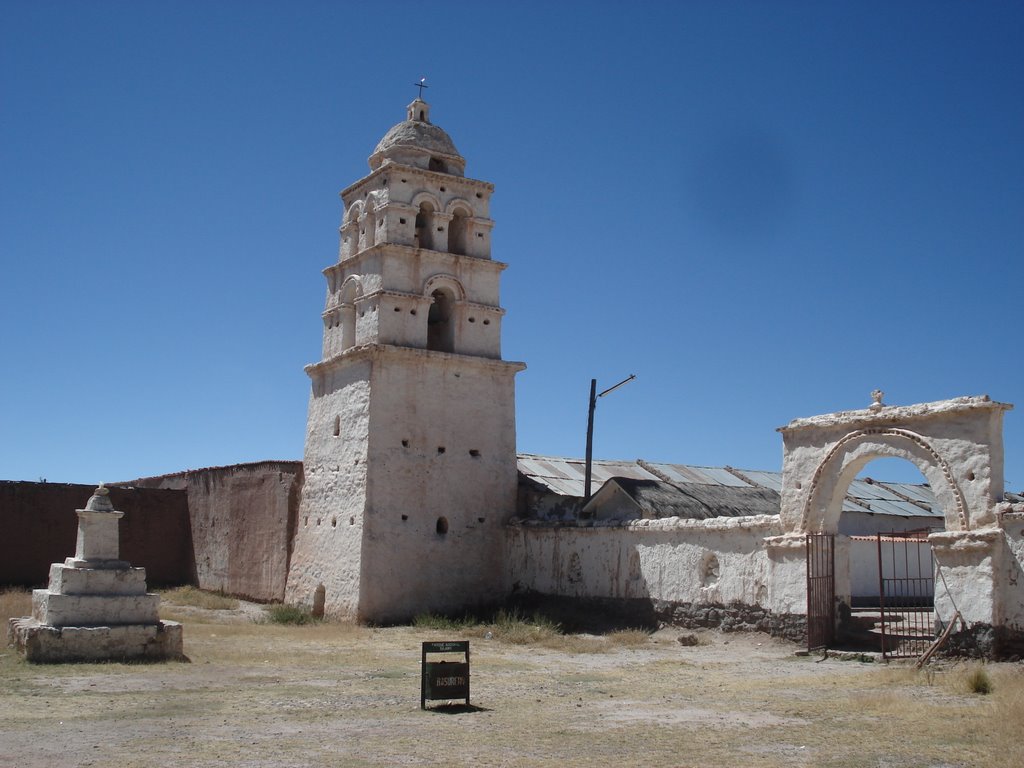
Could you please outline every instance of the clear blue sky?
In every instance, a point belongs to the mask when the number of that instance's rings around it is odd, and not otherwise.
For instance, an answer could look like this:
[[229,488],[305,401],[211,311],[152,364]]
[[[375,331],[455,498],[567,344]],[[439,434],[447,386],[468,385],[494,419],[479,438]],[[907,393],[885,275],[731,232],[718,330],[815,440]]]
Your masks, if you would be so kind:
[[634,372],[639,379],[599,402],[595,455],[779,470],[782,438],[773,430],[793,418],[865,406],[875,386],[895,405],[983,393],[1018,405],[1005,423],[1007,488],[1024,489],[1024,355],[1021,348],[1024,235],[1024,3],[813,2],[517,3],[4,2],[0,6],[0,333],[0,478],[92,483],[266,458],[301,459],[309,384],[302,365],[319,359],[325,267],[337,258],[340,190],[366,173],[368,154],[416,93],[411,83],[427,75],[433,120],[447,130],[468,162],[468,175],[495,183],[493,257],[510,264],[503,281],[504,357],[529,363],[517,386],[518,446],[524,452],[583,455],[589,379],[605,387]]

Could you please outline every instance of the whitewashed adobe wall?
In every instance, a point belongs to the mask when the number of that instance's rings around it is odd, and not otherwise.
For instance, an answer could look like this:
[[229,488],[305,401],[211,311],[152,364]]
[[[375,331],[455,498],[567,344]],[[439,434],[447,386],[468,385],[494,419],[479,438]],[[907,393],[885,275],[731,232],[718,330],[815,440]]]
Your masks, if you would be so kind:
[[371,388],[379,393],[371,402],[368,466],[367,498],[362,549],[362,579],[359,615],[381,622],[407,619],[423,612],[459,612],[475,604],[497,601],[504,596],[501,560],[504,525],[514,512],[516,493],[514,382],[506,362],[460,355],[444,355],[413,349],[379,349],[369,354],[383,356],[384,362],[375,364]]
[[531,590],[544,594],[577,597],[646,598],[676,603],[770,605],[772,566],[763,539],[781,532],[777,515],[701,520],[638,520],[612,526],[598,524],[591,527],[512,525],[507,530],[507,576],[509,589]]
[[1003,546],[1000,553],[1000,572],[996,581],[1002,585],[1000,624],[1024,631],[1024,504],[1002,504],[999,511],[1000,522],[1003,533]]
[[305,478],[293,545],[286,590],[286,602],[313,606],[318,589],[328,598],[327,613],[354,616],[358,610],[364,510],[366,494],[366,460],[368,445],[370,383],[370,364],[364,361],[326,371],[310,399],[303,467]]

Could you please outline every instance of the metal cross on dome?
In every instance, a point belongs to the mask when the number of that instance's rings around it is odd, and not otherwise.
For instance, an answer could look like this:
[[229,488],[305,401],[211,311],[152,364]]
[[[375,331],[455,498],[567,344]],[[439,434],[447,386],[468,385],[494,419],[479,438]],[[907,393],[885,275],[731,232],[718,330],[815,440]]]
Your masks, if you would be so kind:
[[422,93],[423,89],[430,87],[425,84],[426,77],[424,75],[419,82],[414,84],[414,86],[419,88],[419,93],[417,97],[418,99],[422,100]]

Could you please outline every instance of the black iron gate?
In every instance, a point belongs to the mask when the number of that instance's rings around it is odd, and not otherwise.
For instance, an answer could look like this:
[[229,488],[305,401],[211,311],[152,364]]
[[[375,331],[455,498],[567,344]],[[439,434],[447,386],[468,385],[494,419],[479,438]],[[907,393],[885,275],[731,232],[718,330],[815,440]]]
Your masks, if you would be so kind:
[[808,649],[813,650],[828,647],[834,639],[835,623],[835,581],[834,574],[835,556],[834,552],[835,540],[834,534],[817,533],[807,535],[807,629]]
[[883,657],[888,658],[901,658],[918,657],[927,650],[935,638],[934,623],[934,560],[928,538],[930,528],[916,531],[877,533],[878,551],[880,623]]

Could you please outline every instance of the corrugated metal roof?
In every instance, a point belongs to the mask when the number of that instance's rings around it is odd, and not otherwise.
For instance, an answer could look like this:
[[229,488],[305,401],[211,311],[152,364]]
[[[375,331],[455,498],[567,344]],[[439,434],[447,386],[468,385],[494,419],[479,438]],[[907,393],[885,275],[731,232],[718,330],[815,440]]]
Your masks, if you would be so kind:
[[582,497],[584,493],[584,481],[567,480],[560,478],[533,478],[557,494],[567,496]]
[[[519,472],[560,495],[583,497],[585,482],[585,461],[581,459],[543,456],[528,454],[521,454],[517,456]],[[596,491],[605,481],[612,477],[623,477],[652,480],[657,478],[635,462],[600,460],[592,462],[592,491]]]
[[707,485],[717,485],[733,487],[749,487],[751,486],[724,468],[699,467],[677,464],[649,463],[657,472],[664,474],[671,482],[680,483],[693,483]]
[[842,512],[857,512],[868,513],[872,511],[870,509],[855,502],[848,497],[845,497],[841,509]]
[[884,499],[894,501],[902,501],[902,498],[880,484],[872,482],[870,483],[865,480],[855,479],[850,484],[847,495],[857,498],[864,499]]
[[927,510],[916,504],[902,500],[895,502],[882,499],[869,500],[868,504],[871,512],[875,514],[892,515],[904,517],[917,517],[922,516],[942,518],[944,514],[935,511],[936,507]]
[[[592,464],[592,488],[594,492],[610,478],[621,477],[642,480],[667,480],[680,486],[697,485],[743,488],[758,487],[779,493],[782,487],[782,473],[758,470],[737,470],[735,475],[730,469],[665,463],[644,463],[654,471],[649,471],[637,461],[617,461],[599,460]],[[842,505],[842,511],[906,517],[924,516],[941,518],[943,514],[927,485],[879,482],[855,479],[850,485]],[[557,494],[582,498],[584,493],[585,461],[579,459],[522,454],[518,456],[519,472]],[[748,479],[747,483],[739,475]]]
[[[677,517],[691,519],[703,519],[777,513],[779,505],[778,493],[766,489],[748,486],[740,488],[718,484],[703,484],[693,483],[677,485],[660,480],[638,480],[627,478],[616,478],[612,482],[633,499],[646,518]],[[609,493],[598,493],[585,509],[597,508],[599,517],[602,506]],[[613,502],[610,515],[625,511]]]
[[737,471],[754,483],[760,486],[781,492],[782,487],[782,473],[756,470],[749,470],[741,469]]
[[915,500],[920,501],[929,505],[934,505],[935,499],[928,486],[919,485],[904,483],[895,483],[874,481],[878,484],[883,485],[897,493]]

